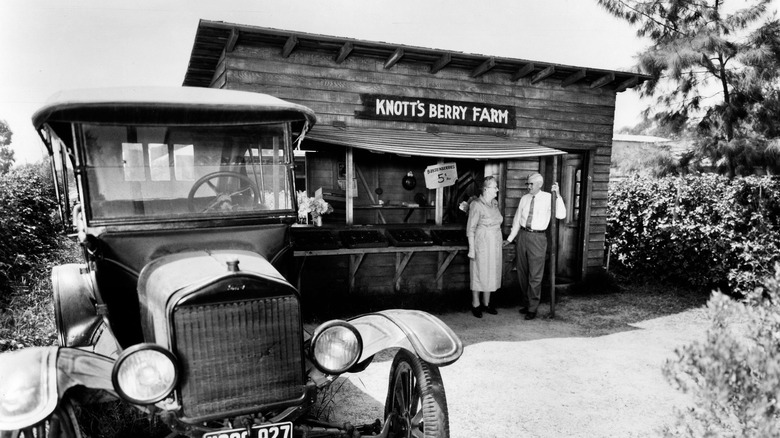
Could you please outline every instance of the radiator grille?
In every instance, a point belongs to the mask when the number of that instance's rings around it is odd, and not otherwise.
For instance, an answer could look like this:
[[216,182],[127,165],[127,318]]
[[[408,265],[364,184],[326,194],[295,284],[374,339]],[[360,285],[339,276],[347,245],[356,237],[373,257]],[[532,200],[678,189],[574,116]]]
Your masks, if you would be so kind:
[[298,300],[290,296],[222,303],[184,306],[174,311],[174,325],[177,354],[182,367],[180,387],[184,417],[197,418],[297,398],[303,394],[303,379],[301,349],[301,331]]

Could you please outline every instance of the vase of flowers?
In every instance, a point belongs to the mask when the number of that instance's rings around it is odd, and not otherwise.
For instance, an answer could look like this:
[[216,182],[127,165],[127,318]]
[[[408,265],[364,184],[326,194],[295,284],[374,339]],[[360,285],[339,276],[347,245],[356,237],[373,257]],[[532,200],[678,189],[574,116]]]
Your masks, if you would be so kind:
[[311,216],[312,222],[316,226],[322,226],[322,215],[333,212],[333,207],[321,198],[311,198],[307,196],[306,192],[301,191],[297,193],[299,223],[301,222],[301,218]]

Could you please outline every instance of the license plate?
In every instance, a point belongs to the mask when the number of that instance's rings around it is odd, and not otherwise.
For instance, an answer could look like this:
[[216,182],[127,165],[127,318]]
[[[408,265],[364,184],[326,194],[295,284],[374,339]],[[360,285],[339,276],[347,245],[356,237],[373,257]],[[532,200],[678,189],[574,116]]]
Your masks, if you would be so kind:
[[264,425],[258,425],[252,426],[249,432],[244,428],[232,429],[206,433],[201,437],[206,438],[293,438],[293,426],[291,422],[285,422],[283,423],[276,423]]

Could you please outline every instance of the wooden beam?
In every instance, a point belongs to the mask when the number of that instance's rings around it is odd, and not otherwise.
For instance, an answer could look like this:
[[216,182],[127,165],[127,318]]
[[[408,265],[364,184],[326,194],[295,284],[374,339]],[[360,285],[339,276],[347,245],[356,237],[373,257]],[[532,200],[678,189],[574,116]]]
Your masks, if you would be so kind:
[[580,80],[584,78],[587,74],[586,69],[582,69],[572,74],[566,78],[562,81],[561,86],[565,88],[566,87],[575,83]]
[[496,64],[495,58],[491,57],[486,60],[480,65],[471,72],[471,77],[476,78],[486,73],[493,68]]
[[530,63],[526,64],[513,74],[511,78],[512,81],[516,81],[528,75],[534,71],[535,67],[534,63]]
[[353,291],[355,287],[355,280],[356,274],[364,258],[365,254],[361,253],[362,254],[351,254],[349,260],[349,291]]
[[233,27],[226,43],[225,51],[229,53],[233,51],[234,49],[239,36],[239,30]]
[[615,75],[613,72],[609,72],[611,73],[606,74],[595,81],[590,85],[590,88],[600,88],[614,81],[615,79]]
[[343,62],[349,55],[353,49],[354,47],[352,43],[350,42],[346,42],[341,48],[335,60],[336,63],[339,64]]
[[409,250],[402,252],[397,252],[396,255],[396,265],[395,263],[396,270],[393,281],[395,291],[400,291],[400,280],[403,273],[407,265],[411,258],[414,254],[414,250]]
[[633,76],[631,78],[620,83],[616,89],[616,92],[621,92],[629,88],[637,85],[638,83],[638,76]]
[[384,65],[384,69],[389,69],[395,65],[404,55],[404,50],[401,48],[397,48],[394,52],[386,61]]
[[348,146],[345,153],[346,174],[345,181],[346,179],[345,196],[346,196],[345,203],[346,214],[345,221],[347,225],[352,225],[354,221],[354,210],[353,212],[354,204],[353,195],[354,193],[352,185],[352,176],[354,173],[353,148]]
[[546,78],[553,74],[555,71],[555,67],[553,66],[548,66],[548,67],[538,73],[531,78],[531,83],[534,84],[541,81]]
[[440,259],[435,281],[438,283],[442,278],[444,273],[458,252],[458,250],[448,251],[446,258],[442,261]]
[[282,52],[282,57],[284,58],[288,58],[299,42],[297,37],[293,35],[288,38],[284,45]]
[[435,74],[442,69],[451,62],[452,56],[451,54],[445,52],[431,67],[430,74]]

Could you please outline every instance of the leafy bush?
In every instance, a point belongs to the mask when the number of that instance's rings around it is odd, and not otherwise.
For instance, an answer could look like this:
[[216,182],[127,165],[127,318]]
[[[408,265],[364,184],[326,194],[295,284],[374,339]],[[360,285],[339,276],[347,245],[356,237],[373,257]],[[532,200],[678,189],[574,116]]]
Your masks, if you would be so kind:
[[6,300],[12,288],[12,284],[22,282],[25,274],[35,265],[42,262],[47,254],[57,247],[56,216],[56,202],[53,198],[53,183],[46,163],[14,168],[7,173],[0,176],[0,302]]
[[694,406],[688,410],[678,413],[677,428],[666,430],[667,435],[699,437],[780,437],[780,406],[777,401],[780,390],[780,345],[777,340],[780,329],[780,264],[776,264],[774,277],[767,280],[764,286],[751,291],[741,303],[715,292],[707,303],[712,322],[704,341],[694,343],[677,351],[675,360],[668,361],[664,368],[664,375],[675,387],[693,396]]
[[671,281],[687,286],[704,287],[720,286],[737,293],[745,293],[760,284],[761,279],[771,275],[771,266],[780,259],[780,179],[769,177],[750,177],[732,180],[716,175],[640,179],[634,178],[614,183],[610,186],[607,226],[607,240],[616,268],[642,278]]

